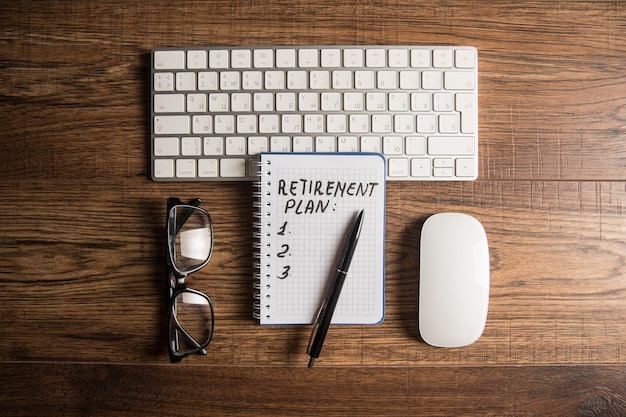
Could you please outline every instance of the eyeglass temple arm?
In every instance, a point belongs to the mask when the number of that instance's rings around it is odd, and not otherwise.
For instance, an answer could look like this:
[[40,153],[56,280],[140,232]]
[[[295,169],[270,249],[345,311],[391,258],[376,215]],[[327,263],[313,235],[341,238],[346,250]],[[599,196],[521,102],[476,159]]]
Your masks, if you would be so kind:
[[[201,347],[201,344],[198,343],[182,326],[179,322],[175,314],[173,317],[177,329],[187,342],[196,348],[196,349]],[[198,353],[203,355],[207,355],[206,349],[203,348],[196,353]],[[178,340],[176,339],[174,340],[177,345],[178,345]]]

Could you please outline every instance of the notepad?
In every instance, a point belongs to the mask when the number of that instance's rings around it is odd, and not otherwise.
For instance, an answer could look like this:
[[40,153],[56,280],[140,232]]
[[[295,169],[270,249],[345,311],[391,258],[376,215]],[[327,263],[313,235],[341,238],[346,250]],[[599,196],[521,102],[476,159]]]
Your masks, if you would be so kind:
[[376,324],[382,322],[384,315],[384,288],[385,276],[384,255],[385,233],[385,161],[382,155],[375,153],[261,153],[259,164],[259,179],[255,184],[255,251],[254,316],[264,325],[311,324],[334,276],[341,250],[359,211],[364,209],[364,220],[359,241],[332,320],[332,324]]

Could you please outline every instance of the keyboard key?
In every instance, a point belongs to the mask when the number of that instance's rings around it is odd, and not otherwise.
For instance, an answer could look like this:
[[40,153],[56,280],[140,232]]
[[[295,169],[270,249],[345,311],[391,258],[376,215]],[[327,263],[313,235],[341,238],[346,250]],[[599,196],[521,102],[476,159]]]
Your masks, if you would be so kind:
[[228,178],[230,177],[237,178],[242,178],[246,176],[246,159],[242,158],[229,158],[227,159],[222,159],[220,165],[220,176]]
[[313,152],[313,138],[310,136],[294,136],[293,141],[293,152]]
[[246,154],[246,138],[241,136],[235,137],[226,137],[226,146],[225,150],[226,150],[225,154],[228,155],[237,155],[237,156]]
[[388,106],[390,111],[399,112],[403,112],[409,110],[409,98],[408,93],[391,93],[388,97]]
[[285,71],[265,71],[265,81],[264,85],[266,89],[271,90],[281,90],[285,88]]
[[411,52],[411,67],[420,68],[429,68],[431,65],[431,54],[430,50],[424,49],[412,49]]
[[368,93],[366,96],[366,107],[368,111],[382,111],[386,110],[387,106],[387,97],[385,93]]
[[381,140],[379,136],[363,136],[361,139],[361,152],[381,152]]
[[231,99],[231,107],[232,111],[237,112],[248,112],[252,110],[252,98],[251,94],[247,93],[234,93],[230,95]]
[[316,93],[298,93],[298,109],[301,111],[317,111],[319,108],[319,95]]
[[155,94],[154,99],[154,113],[177,113],[185,111],[185,94]]
[[201,155],[202,148],[201,143],[201,139],[198,137],[182,137],[181,140],[181,155],[186,156],[194,156]]
[[233,50],[231,56],[231,67],[236,69],[249,68],[251,67],[251,50]]
[[156,156],[177,156],[179,153],[179,141],[178,137],[158,137],[154,139],[154,152]]
[[204,155],[224,155],[224,141],[223,137],[204,137]]
[[169,178],[174,177],[174,159],[156,159],[154,162],[154,176],[157,178]]
[[300,49],[298,56],[298,65],[303,68],[312,68],[318,66],[318,49]]
[[432,162],[434,168],[453,168],[454,166],[454,159],[450,158],[434,158]]
[[321,66],[326,68],[339,67],[341,66],[341,51],[338,49],[322,49],[321,54]]
[[209,111],[214,113],[223,112],[228,112],[230,108],[230,96],[226,93],[217,93],[209,95]]
[[391,177],[405,177],[409,176],[409,160],[402,158],[390,158],[388,161],[388,175]]
[[450,112],[454,110],[454,94],[450,93],[433,93],[433,107],[435,111],[440,112]]
[[244,71],[242,74],[242,88],[245,90],[260,90],[263,85],[263,73],[260,71]]
[[384,49],[366,49],[366,67],[373,68],[380,68],[385,67],[386,63],[386,54]]
[[412,158],[411,161],[411,177],[430,177],[432,172],[431,165],[431,160],[427,158]]
[[345,133],[347,130],[347,115],[343,114],[328,114],[326,122],[326,131],[329,133]]
[[455,109],[461,113],[461,132],[465,134],[474,133],[476,132],[476,100],[475,95],[466,93],[456,94],[456,102]]
[[396,68],[404,68],[408,66],[408,51],[404,49],[389,49],[388,59],[389,67]]
[[203,69],[207,68],[207,60],[208,58],[207,51],[203,50],[191,50],[187,52],[187,69]]
[[218,159],[199,159],[198,162],[198,176],[204,178],[216,178],[218,175]]
[[207,108],[207,94],[187,94],[187,112],[192,113],[198,113],[205,112]]
[[397,80],[398,75],[396,71],[378,71],[377,76],[377,88],[383,90],[392,90],[396,89],[398,85]]
[[296,67],[296,51],[293,49],[277,49],[276,52],[276,66],[279,68],[292,68]]
[[403,145],[402,147],[403,138],[400,136],[385,136],[383,140],[383,153],[386,155],[401,155],[403,152]]
[[303,90],[307,88],[308,82],[307,71],[288,71],[287,76],[287,88],[297,90]]
[[315,152],[337,152],[337,146],[335,137],[331,136],[319,136],[315,138]]
[[323,93],[321,97],[321,110],[326,111],[337,111],[341,110],[341,94],[332,92],[333,93]]
[[419,82],[420,76],[418,71],[400,71],[400,88],[404,90],[417,90],[419,87]]
[[210,90],[218,90],[218,72],[198,72],[198,89],[203,91]]
[[454,54],[452,50],[448,49],[441,50],[437,49],[433,51],[433,66],[436,68],[451,68],[454,63]]
[[417,129],[416,129],[418,133],[436,133],[438,129],[437,116],[433,114],[421,114],[417,116]]
[[154,63],[153,67],[158,70],[175,69],[185,69],[185,52],[176,50],[166,50],[164,51],[154,51]]
[[433,176],[436,177],[452,177],[454,173],[454,172],[453,168],[433,168]]
[[409,136],[405,138],[405,149],[407,155],[422,155],[426,154],[426,138],[423,136]]
[[343,54],[344,62],[344,66],[348,68],[360,68],[364,66],[363,49],[349,49],[344,49]]
[[350,116],[349,129],[350,133],[368,133],[370,129],[369,115],[363,114],[354,114]]
[[439,132],[441,133],[448,134],[459,133],[460,129],[460,122],[459,115],[455,113],[451,114],[445,114],[439,116]]
[[183,134],[190,134],[190,117],[186,115],[180,115],[176,116],[154,116],[154,133],[160,135]]
[[431,110],[432,100],[432,95],[429,93],[411,93],[411,110],[418,112],[427,112]]
[[214,125],[214,133],[220,134],[224,134],[235,133],[235,117],[231,115],[221,115],[219,116],[215,116]]
[[392,116],[389,114],[376,114],[372,116],[372,133],[388,133],[392,132]]
[[191,72],[180,72],[176,74],[176,90],[181,91],[191,91],[196,89],[196,77],[195,73]]
[[317,90],[325,90],[330,88],[330,75],[329,71],[310,71],[310,88]]
[[302,130],[302,116],[297,114],[291,114],[289,115],[283,115],[282,118],[282,124],[281,122],[283,132],[288,133],[300,133]]
[[455,51],[455,66],[458,68],[471,69],[475,67],[475,50],[471,49],[461,49]]
[[248,155],[257,155],[263,152],[268,152],[268,138],[263,136],[252,136],[248,138]]
[[192,130],[194,134],[207,134],[212,133],[212,116],[208,115],[199,115],[193,116],[192,125]]
[[353,73],[350,71],[332,71],[332,87],[335,89],[342,89],[347,90],[352,89],[353,83],[352,85]]
[[274,95],[271,93],[255,93],[253,97],[253,105],[254,111],[261,112],[272,112],[274,109]]
[[183,178],[194,178],[196,175],[196,161],[193,159],[178,159],[176,162],[176,177]]
[[355,88],[358,89],[368,89],[366,90],[374,89],[375,85],[375,71],[355,71]]
[[220,89],[228,91],[236,90],[240,90],[240,73],[235,71],[224,71],[220,73]]
[[279,116],[275,114],[265,114],[259,116],[259,133],[280,133],[279,126],[280,126],[279,121]]
[[461,177],[473,177],[476,175],[475,168],[475,163],[474,159],[460,158],[456,160],[456,168],[455,172],[456,176]]
[[432,136],[428,138],[428,153],[431,155],[471,155],[475,154],[475,149],[474,138],[469,136],[463,137],[455,137],[457,136],[447,137],[442,136],[440,137]]
[[411,114],[402,114],[394,116],[394,133],[406,133],[410,134],[415,132],[415,117]]
[[258,49],[254,51],[253,58],[253,66],[256,68],[269,68],[273,67],[274,63],[274,55],[273,50],[269,49]]
[[229,54],[228,50],[210,50],[209,53],[209,68],[216,69],[224,69],[229,68]]
[[154,74],[154,78],[153,85],[154,91],[163,92],[170,91],[174,91],[174,74],[170,72],[165,72],[163,73],[158,73]]
[[358,140],[358,136],[339,136],[338,141],[338,152],[359,152]]
[[464,71],[446,71],[444,74],[444,83],[445,89],[450,90],[474,90],[474,75],[472,72]]
[[270,139],[270,152],[291,152],[291,147],[292,139],[287,136],[272,136]]
[[422,71],[422,80],[421,85],[424,90],[440,90],[442,87],[442,76],[441,72],[437,71],[427,71]]
[[238,134],[253,134],[257,132],[257,115],[239,115],[237,118],[237,126],[236,130]]
[[364,98],[363,93],[357,92],[359,93],[343,93],[343,101],[344,111],[350,111],[348,112],[356,111],[360,111],[364,109]]
[[324,114],[308,114],[304,116],[304,133],[323,133],[325,127],[324,118]]

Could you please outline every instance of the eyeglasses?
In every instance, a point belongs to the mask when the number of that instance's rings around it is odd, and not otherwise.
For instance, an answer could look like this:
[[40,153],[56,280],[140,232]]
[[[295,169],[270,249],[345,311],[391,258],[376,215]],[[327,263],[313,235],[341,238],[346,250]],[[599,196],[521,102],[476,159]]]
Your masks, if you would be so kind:
[[187,276],[201,269],[208,263],[212,253],[213,243],[213,228],[210,216],[207,211],[199,207],[201,200],[197,198],[188,204],[184,204],[177,198],[169,198],[167,202],[167,253],[169,310],[168,329],[169,338],[168,351],[171,363],[179,362],[185,357],[196,353],[204,355],[213,335],[214,323],[213,305],[209,297],[201,292],[187,287],[185,281]]

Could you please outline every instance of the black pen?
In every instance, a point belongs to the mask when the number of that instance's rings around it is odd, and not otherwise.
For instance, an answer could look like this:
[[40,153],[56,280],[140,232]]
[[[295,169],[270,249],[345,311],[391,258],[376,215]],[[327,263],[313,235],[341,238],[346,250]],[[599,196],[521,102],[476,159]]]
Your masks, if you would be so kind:
[[361,210],[356,219],[348,240],[339,259],[339,264],[327,296],[323,301],[317,314],[314,323],[307,351],[311,358],[307,367],[311,368],[314,366],[315,359],[319,357],[324,340],[328,331],[333,314],[335,309],[353,256],[358,242],[363,222],[364,210]]

